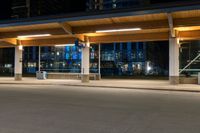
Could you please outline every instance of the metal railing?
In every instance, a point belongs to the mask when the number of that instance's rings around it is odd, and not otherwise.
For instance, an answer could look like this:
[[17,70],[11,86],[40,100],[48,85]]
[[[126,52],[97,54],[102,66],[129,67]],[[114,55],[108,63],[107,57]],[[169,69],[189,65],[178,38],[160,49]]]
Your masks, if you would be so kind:
[[[200,58],[200,53],[191,61],[182,69],[180,69],[179,74],[180,74],[184,71],[197,60]],[[190,70],[189,68],[188,70]]]

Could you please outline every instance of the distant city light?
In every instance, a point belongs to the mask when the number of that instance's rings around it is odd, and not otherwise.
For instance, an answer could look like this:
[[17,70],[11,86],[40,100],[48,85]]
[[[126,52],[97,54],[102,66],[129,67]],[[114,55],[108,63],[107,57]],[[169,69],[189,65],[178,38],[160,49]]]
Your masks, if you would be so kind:
[[37,34],[35,35],[26,35],[18,36],[17,38],[19,39],[32,38],[44,37],[51,36],[51,34]]
[[147,66],[147,71],[150,71],[152,68],[153,67]]
[[104,33],[115,32],[119,32],[132,31],[138,31],[142,29],[140,28],[130,28],[128,29],[119,29],[105,30],[99,30],[95,32],[98,33]]

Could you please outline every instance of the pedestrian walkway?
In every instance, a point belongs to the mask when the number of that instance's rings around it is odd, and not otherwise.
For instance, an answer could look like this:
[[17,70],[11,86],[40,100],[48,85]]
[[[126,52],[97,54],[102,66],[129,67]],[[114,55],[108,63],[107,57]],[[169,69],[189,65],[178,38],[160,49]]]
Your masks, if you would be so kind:
[[94,87],[100,87],[115,88],[134,89],[156,90],[171,91],[179,91],[196,92],[200,92],[200,85],[186,84],[174,85],[170,85],[168,80],[128,80],[110,79],[105,79],[97,81],[90,81],[90,83],[81,83],[81,81],[79,80],[60,80],[52,79],[42,80],[38,80],[35,78],[23,78],[23,80],[21,81],[14,81],[14,78],[0,78],[0,84],[14,84],[33,85],[54,85],[73,86]]

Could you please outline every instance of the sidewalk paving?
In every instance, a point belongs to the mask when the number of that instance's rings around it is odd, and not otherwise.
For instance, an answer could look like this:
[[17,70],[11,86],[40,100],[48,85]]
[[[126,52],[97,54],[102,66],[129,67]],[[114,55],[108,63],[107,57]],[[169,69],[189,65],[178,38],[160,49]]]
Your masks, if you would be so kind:
[[68,80],[52,79],[42,80],[38,80],[35,78],[23,78],[23,80],[21,81],[14,81],[14,78],[0,78],[0,84],[11,84],[30,85],[54,85],[73,86],[92,87],[98,87],[115,88],[134,89],[153,90],[173,91],[177,91],[194,92],[200,92],[200,85],[186,84],[174,85],[170,85],[168,80],[137,80],[133,79],[129,80],[109,79],[105,79],[97,81],[95,80],[91,80],[90,83],[81,83],[81,81],[79,80]]

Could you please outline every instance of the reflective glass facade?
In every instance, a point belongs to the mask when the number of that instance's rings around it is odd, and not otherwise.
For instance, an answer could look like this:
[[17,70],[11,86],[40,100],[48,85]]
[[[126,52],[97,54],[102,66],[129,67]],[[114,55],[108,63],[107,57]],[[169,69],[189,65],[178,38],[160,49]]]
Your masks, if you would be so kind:
[[152,75],[167,76],[168,74],[168,53],[164,50],[168,49],[168,42],[150,42],[142,43],[144,42],[138,43],[134,43],[128,42],[130,43],[122,43],[106,44],[102,44],[101,49],[101,73],[102,75],[111,76],[137,76]]
[[35,74],[38,69],[38,58],[39,60],[38,55],[38,47],[24,47],[23,58],[23,72],[27,74]]
[[[99,47],[100,49],[100,71],[102,76],[143,76],[147,75],[168,76],[168,51],[165,50],[168,49],[168,42],[146,42],[134,43],[128,42],[130,43],[121,43],[101,44],[100,46],[95,44],[91,45],[90,52],[90,73],[99,73]],[[41,47],[41,69],[48,72],[73,73],[81,73],[81,58],[82,54],[80,49],[74,46],[57,46],[55,47]],[[23,62],[24,66],[24,73],[30,73],[28,74],[35,73],[38,69],[38,47],[28,47],[24,49],[24,58]]]
[[14,49],[12,48],[3,48],[5,49],[0,49],[0,76],[13,76],[14,74]]
[[76,73],[80,73],[81,67],[81,50],[74,46],[60,46],[58,47],[41,47],[41,70],[43,70],[49,72],[61,72]]
[[[200,73],[200,41],[189,41],[185,42],[181,42],[180,53],[180,69],[181,69],[185,68],[181,74],[182,75],[190,76],[194,75],[196,76],[199,71]],[[189,67],[186,67],[187,66]]]
[[[114,77],[115,76],[125,76],[129,77],[136,76],[144,76],[148,75],[159,76],[168,76],[169,66],[169,48],[168,41],[162,41],[160,42],[147,42],[131,43],[133,42],[125,43],[119,43],[101,44],[100,49],[100,70],[103,77],[108,76]],[[55,47],[41,47],[41,69],[49,72],[64,73],[81,73],[81,58],[82,54],[80,49],[74,46],[63,46]],[[187,41],[181,42],[180,53],[180,71],[186,66],[191,63],[181,74],[183,76],[196,76],[199,71],[200,73],[200,57],[196,58],[200,53],[200,41]],[[24,75],[35,75],[35,72],[38,71],[38,53],[39,47],[24,47],[23,56],[23,71]],[[3,49],[0,49],[0,76],[13,76],[14,60],[14,48],[7,48]],[[99,45],[93,44],[90,49],[90,73],[99,73]]]
[[[53,72],[70,73],[80,73],[81,71],[81,60],[82,56],[81,49],[80,49],[75,46],[56,46],[54,47],[41,47],[40,60],[40,66],[41,70],[49,72]],[[24,50],[23,59],[24,73],[35,73],[38,69],[38,56],[39,58],[38,49],[40,48],[36,47],[25,47]],[[98,73],[99,62],[98,45],[92,45],[90,51],[90,68],[91,68],[90,72],[94,73]]]

